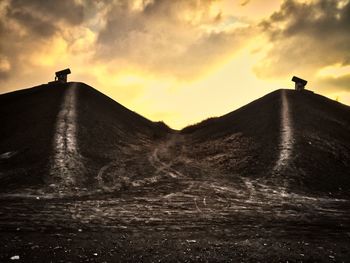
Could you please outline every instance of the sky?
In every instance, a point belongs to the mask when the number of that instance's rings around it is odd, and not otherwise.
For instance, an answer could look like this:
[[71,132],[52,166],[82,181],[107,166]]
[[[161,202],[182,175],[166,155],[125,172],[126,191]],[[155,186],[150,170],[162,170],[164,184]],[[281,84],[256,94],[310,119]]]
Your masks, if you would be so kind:
[[294,88],[291,78],[295,75],[308,80],[307,88],[345,104],[350,104],[350,0],[153,0],[0,0],[0,94],[46,83],[54,79],[54,72],[68,67],[73,71],[68,80],[83,82],[97,89],[132,110],[154,121],[163,121],[172,128],[179,129],[211,117],[220,116],[236,109],[268,93],[281,88]]

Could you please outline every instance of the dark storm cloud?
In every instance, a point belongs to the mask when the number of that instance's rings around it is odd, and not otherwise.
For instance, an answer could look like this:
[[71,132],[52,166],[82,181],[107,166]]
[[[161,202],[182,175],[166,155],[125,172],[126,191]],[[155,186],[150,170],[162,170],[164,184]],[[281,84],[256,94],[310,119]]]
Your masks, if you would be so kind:
[[222,18],[222,13],[210,14],[210,7],[214,1],[176,0],[171,1],[163,0],[145,1],[141,9],[135,11],[129,1],[121,1],[110,7],[105,19],[106,23],[104,28],[100,32],[98,37],[96,58],[108,61],[114,59],[118,61],[126,61],[137,66],[183,78],[195,77],[231,52],[239,50],[240,45],[248,34],[249,30],[226,30],[207,31],[202,28],[218,25]]
[[[182,20],[181,17],[185,11],[196,13],[202,16],[207,16],[206,12],[210,6],[211,1],[177,0],[170,1],[166,0],[144,1],[143,3],[142,10],[138,12],[133,9],[132,1],[120,0],[110,6],[105,18],[106,24],[99,34],[98,40],[102,47],[108,49],[110,45],[115,45],[110,47],[118,52],[118,49],[127,48],[124,43],[134,36],[138,34],[166,39],[172,39],[172,33],[174,37],[178,36],[181,30],[185,31],[184,33],[195,28],[190,23]],[[205,20],[206,17],[201,17],[201,20]],[[125,50],[121,50],[123,54]]]
[[[251,33],[249,29],[230,29],[217,27],[224,19],[220,9],[213,13],[212,5],[216,0],[147,0],[139,1],[123,0],[109,1],[85,0],[80,4],[72,0],[63,0],[59,1],[49,0],[8,0],[2,10],[0,21],[4,26],[0,28],[1,38],[7,41],[0,43],[0,54],[6,66],[9,62],[12,74],[21,69],[23,64],[28,65],[31,54],[50,45],[50,40],[59,37],[63,38],[69,47],[77,38],[74,33],[67,34],[67,30],[82,26],[96,34],[97,39],[92,52],[95,61],[110,62],[115,65],[129,66],[182,78],[194,78],[217,63],[223,58],[239,50],[245,40]],[[238,22],[231,19],[225,24],[232,24]],[[0,77],[5,76],[5,72]]]
[[268,36],[272,44],[272,47],[266,56],[256,68],[256,72],[263,77],[273,77],[283,75],[289,75],[293,72],[301,72],[305,74],[313,74],[321,67],[337,63],[345,65],[349,64],[350,58],[350,1],[324,0],[320,0],[309,3],[301,3],[294,0],[285,0],[279,11],[271,15],[270,18],[261,23],[261,27]]
[[54,23],[52,23],[49,21],[41,17],[37,17],[33,16],[33,14],[29,12],[24,12],[21,10],[8,10],[8,18],[12,19],[19,23],[21,26],[27,28],[30,33],[40,37],[47,37],[51,36],[56,33],[57,28]]
[[70,25],[75,25],[80,24],[83,20],[83,5],[79,4],[74,1],[70,0],[34,0],[11,0],[10,3],[9,10],[14,10],[18,12],[23,13],[36,14],[36,18],[42,17],[46,17],[48,21],[54,23],[58,21],[63,21]]
[[327,91],[333,91],[331,92],[338,91],[349,91],[350,87],[350,74],[339,77],[335,78],[336,77],[325,77],[320,79],[317,84],[320,89],[320,90]]
[[63,22],[68,26],[74,26],[83,22],[83,6],[75,3],[74,1],[68,0],[62,0],[58,1],[50,0],[45,1],[39,0],[13,0],[10,1],[5,15],[7,19],[10,19],[20,24],[20,26],[26,29],[31,33],[33,33],[41,37],[48,37],[56,33],[59,29],[58,23]]
[[82,23],[84,16],[84,7],[71,0],[59,0],[61,1],[48,0],[44,1],[40,0],[12,0],[0,3],[0,37],[3,41],[0,41],[0,80],[4,80],[11,75],[14,75],[26,65],[27,66],[31,63],[30,56],[33,52],[37,51],[49,40],[57,34],[61,33],[62,27],[72,28]]

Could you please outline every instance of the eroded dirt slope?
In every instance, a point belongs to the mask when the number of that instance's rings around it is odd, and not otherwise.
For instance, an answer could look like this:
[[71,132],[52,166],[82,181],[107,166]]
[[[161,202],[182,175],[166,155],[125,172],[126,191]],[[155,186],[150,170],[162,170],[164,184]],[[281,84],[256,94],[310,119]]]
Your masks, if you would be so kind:
[[237,110],[220,117],[207,120],[196,125],[185,128],[180,132],[187,137],[188,154],[195,158],[199,161],[224,173],[229,177],[242,176],[244,177],[257,178],[265,176],[271,172],[278,154],[280,111],[282,102],[280,92],[276,91]]
[[348,195],[350,190],[350,107],[316,94],[309,92],[299,93],[290,91],[288,96],[292,110],[291,112],[294,125],[294,130],[295,136],[293,155],[293,161],[291,169],[287,176],[293,179],[296,187],[300,186],[311,191],[320,191],[324,193],[328,192],[333,193],[337,192],[341,195]]
[[348,195],[350,187],[350,178],[349,174],[350,164],[350,107],[344,105],[308,91],[302,92],[296,92],[292,90],[278,90],[233,112],[221,117],[208,120],[193,126],[185,128],[182,132],[186,138],[185,149],[188,156],[210,167],[217,169],[229,178],[233,178],[236,176],[253,179],[279,186],[284,186],[294,191],[314,192],[321,195],[325,194]]
[[50,165],[50,156],[52,156],[52,143],[55,132],[56,119],[63,99],[64,90],[66,85],[42,85],[33,88],[5,94],[0,96],[0,182],[1,191],[7,191],[13,189],[21,189],[27,187],[39,187],[45,184],[46,174],[49,173]]
[[161,139],[166,134],[172,132],[165,124],[152,122],[131,111],[85,84],[75,82],[66,84],[46,84],[37,87],[0,96],[1,123],[0,160],[0,172],[1,188],[3,192],[54,193],[74,195],[105,188],[101,179],[104,170],[114,163],[123,163],[129,159],[144,153],[153,140]]

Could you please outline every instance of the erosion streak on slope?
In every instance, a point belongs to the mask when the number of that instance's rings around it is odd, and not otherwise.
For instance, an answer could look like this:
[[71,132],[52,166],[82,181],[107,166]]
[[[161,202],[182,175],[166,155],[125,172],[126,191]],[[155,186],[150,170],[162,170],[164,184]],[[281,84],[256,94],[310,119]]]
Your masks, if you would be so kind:
[[275,165],[274,170],[274,171],[279,172],[289,164],[289,162],[293,147],[293,133],[291,119],[290,114],[290,110],[288,101],[285,90],[282,90],[281,97],[282,95],[281,117],[281,135],[279,147],[279,157]]
[[57,118],[54,142],[54,148],[55,150],[53,162],[51,169],[51,175],[53,175],[55,179],[55,183],[57,183],[64,187],[70,187],[75,184],[74,167],[79,159],[78,149],[76,137],[77,130],[76,125],[76,94],[77,86],[75,82],[69,86],[65,92],[64,99],[59,113]]

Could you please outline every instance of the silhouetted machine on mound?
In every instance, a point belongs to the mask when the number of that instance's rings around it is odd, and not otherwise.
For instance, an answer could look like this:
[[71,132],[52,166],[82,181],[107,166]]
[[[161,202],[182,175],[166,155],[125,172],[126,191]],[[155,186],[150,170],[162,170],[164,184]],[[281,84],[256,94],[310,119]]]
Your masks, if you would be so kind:
[[70,74],[71,74],[71,72],[69,68],[59,71],[58,70],[55,74],[55,82],[57,82],[66,83],[67,81],[67,75]]
[[292,81],[295,82],[295,90],[299,91],[303,91],[304,90],[307,83],[307,81],[303,79],[299,78],[295,76],[293,76]]

